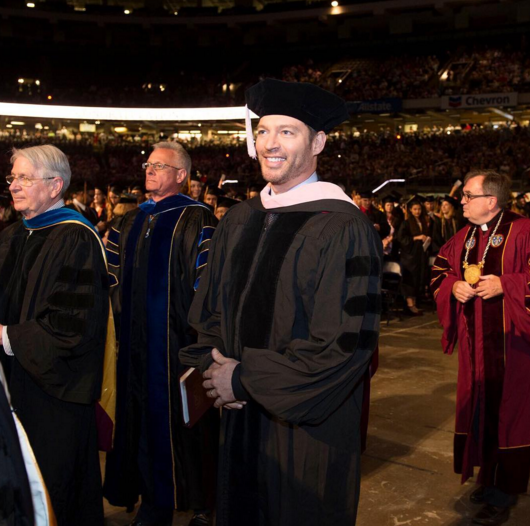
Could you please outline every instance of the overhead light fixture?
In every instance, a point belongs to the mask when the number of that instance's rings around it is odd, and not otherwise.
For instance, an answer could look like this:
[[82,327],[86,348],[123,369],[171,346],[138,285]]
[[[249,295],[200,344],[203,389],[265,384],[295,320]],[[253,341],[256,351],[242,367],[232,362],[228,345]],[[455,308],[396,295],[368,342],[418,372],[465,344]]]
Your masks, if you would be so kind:
[[75,6],[73,11],[84,12],[86,11],[86,7],[82,6]]
[[178,16],[178,11],[174,11],[173,15],[176,16]]
[[19,84],[23,84],[25,81],[25,79],[21,78],[19,78],[18,81]]
[[11,124],[6,124],[6,128],[11,128],[14,126]]
[[372,193],[376,193],[385,186],[390,183],[395,182],[401,183],[405,182],[405,179],[389,179],[381,184],[380,186],[372,190]]
[[129,9],[125,9],[124,12],[125,15],[127,15],[131,14],[131,11]]
[[[117,121],[121,122],[130,121],[184,121],[188,122],[207,121],[222,121],[245,120],[245,109],[242,105],[238,107],[188,108],[121,108],[49,105],[6,103],[0,102],[0,116],[27,117],[43,119],[56,118],[86,120],[92,122],[96,119],[102,121]],[[250,111],[251,119],[258,119],[259,117]],[[50,101],[53,96],[49,95]]]
[[40,80],[36,80],[35,83],[37,86],[40,86]]
[[331,6],[334,7],[338,7],[339,3],[337,0],[333,0],[331,3]]
[[28,8],[35,8],[35,3],[31,2],[29,2],[26,4]]
[[21,121],[11,121],[11,124],[16,126],[20,126],[25,125],[25,122]]

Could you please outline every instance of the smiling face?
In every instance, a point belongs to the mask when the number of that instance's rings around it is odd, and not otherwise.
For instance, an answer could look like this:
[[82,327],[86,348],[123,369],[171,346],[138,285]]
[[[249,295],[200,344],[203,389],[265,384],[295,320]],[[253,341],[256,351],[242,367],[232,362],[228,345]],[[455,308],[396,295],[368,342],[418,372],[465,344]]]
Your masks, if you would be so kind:
[[14,208],[27,219],[31,219],[44,212],[59,200],[60,194],[63,186],[63,182],[61,178],[57,177],[52,180],[42,180],[42,175],[25,157],[20,157],[15,160],[11,173],[17,176],[24,175],[33,179],[32,186],[23,187],[17,179],[8,186],[13,198]]
[[152,165],[146,169],[146,181],[145,186],[147,191],[151,193],[151,196],[154,201],[159,201],[165,198],[179,193],[183,183],[187,176],[186,170],[179,167],[179,159],[177,153],[170,149],[158,148],[149,155],[148,163],[160,163],[170,165],[161,170],[156,171]]
[[322,151],[325,144],[326,137],[323,132],[319,132],[311,139],[310,130],[303,122],[291,117],[280,115],[270,115],[261,118],[257,129],[256,148],[263,177],[266,181],[272,183],[275,192],[279,193],[287,191],[308,178],[316,170],[318,154]]
[[193,180],[190,183],[190,197],[195,200],[198,200],[201,194],[202,186],[201,182]]

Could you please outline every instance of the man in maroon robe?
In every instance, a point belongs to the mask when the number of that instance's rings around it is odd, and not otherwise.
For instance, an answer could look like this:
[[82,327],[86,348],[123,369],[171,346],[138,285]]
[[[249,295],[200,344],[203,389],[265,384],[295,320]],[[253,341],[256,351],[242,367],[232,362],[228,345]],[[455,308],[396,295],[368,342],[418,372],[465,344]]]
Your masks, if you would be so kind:
[[451,354],[457,341],[459,348],[459,364],[454,459],[455,472],[462,474],[462,483],[472,476],[474,466],[480,467],[477,482],[480,486],[469,496],[472,502],[485,504],[473,519],[474,524],[497,525],[506,521],[519,493],[527,492],[530,468],[530,220],[505,209],[511,199],[509,178],[494,172],[484,171],[467,174],[462,201],[464,214],[471,224],[462,229],[441,248],[433,269],[432,290],[437,303],[438,315],[444,330],[442,342],[444,352]]

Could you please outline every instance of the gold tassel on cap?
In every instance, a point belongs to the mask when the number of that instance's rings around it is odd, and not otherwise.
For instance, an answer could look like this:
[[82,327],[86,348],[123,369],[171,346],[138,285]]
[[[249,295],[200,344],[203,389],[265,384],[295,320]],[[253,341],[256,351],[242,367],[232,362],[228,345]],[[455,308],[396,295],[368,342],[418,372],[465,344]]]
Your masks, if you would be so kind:
[[257,154],[254,142],[254,140],[250,112],[248,105],[245,105],[245,118],[246,134],[247,148],[248,154],[252,159],[257,159]]

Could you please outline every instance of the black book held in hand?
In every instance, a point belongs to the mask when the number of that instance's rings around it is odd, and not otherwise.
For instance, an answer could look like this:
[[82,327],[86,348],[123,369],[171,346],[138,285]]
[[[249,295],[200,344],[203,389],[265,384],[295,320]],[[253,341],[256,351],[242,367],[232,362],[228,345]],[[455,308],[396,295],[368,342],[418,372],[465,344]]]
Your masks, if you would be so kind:
[[207,397],[207,390],[201,385],[204,381],[199,369],[191,367],[180,376],[180,388],[182,407],[183,420],[186,427],[192,427],[205,413],[214,403],[215,399]]

